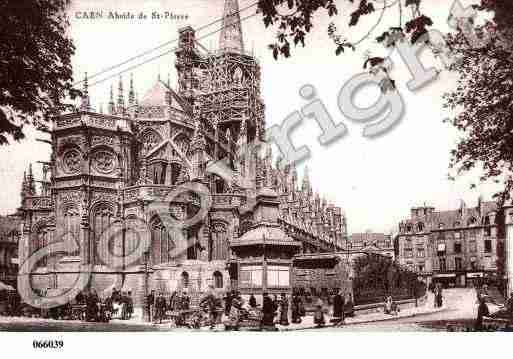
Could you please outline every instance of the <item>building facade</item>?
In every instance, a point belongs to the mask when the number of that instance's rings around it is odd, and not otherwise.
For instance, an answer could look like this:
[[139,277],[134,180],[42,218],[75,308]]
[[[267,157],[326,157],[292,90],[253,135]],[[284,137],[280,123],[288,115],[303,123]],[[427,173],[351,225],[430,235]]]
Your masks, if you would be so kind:
[[499,256],[498,250],[501,240],[500,229],[501,215],[495,202],[485,202],[480,199],[475,207],[468,207],[462,202],[460,208],[452,210],[438,211],[428,205],[411,209],[411,217],[399,222],[399,232],[396,238],[396,255],[400,263],[415,271],[429,282],[440,282],[447,286],[470,286],[482,278],[496,275]]
[[[341,249],[346,233],[346,222],[342,210],[313,193],[307,171],[300,184],[295,166],[274,161],[270,149],[263,154],[252,150],[251,144],[265,139],[264,104],[260,94],[261,69],[257,60],[245,51],[237,0],[226,0],[219,49],[212,53],[197,42],[194,28],[186,27],[180,30],[175,66],[178,74],[178,88],[174,89],[159,79],[139,101],[131,79],[126,100],[121,78],[116,101],[112,89],[107,114],[91,109],[86,77],[80,111],[57,116],[50,131],[52,151],[51,159],[43,165],[42,187],[37,190],[31,167],[23,180],[21,192],[23,223],[20,257],[25,259],[51,244],[61,243],[65,253],[50,252],[28,271],[20,274],[30,277],[33,287],[67,290],[86,265],[90,273],[89,287],[105,292],[115,287],[132,290],[138,304],[149,289],[168,291],[185,289],[199,293],[211,285],[221,289],[235,286],[247,291],[282,290],[289,288],[289,272],[293,254],[327,252]],[[229,175],[218,169],[224,166],[229,169]],[[140,242],[149,243],[146,249]]]
[[394,258],[395,254],[393,239],[391,234],[380,233],[376,233],[368,231],[364,233],[354,233],[348,236],[348,241],[347,246],[349,251],[371,252]]
[[16,287],[18,268],[18,244],[20,236],[20,220],[15,216],[0,216],[0,281],[12,286]]

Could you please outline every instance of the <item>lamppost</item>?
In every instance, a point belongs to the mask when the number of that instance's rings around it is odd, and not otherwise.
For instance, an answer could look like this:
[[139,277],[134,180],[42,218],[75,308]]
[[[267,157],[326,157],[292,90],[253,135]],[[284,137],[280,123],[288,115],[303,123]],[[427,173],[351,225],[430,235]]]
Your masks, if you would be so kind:
[[144,287],[143,310],[143,320],[146,322],[150,322],[151,319],[150,314],[151,307],[151,303],[148,303],[149,287],[148,283],[149,267],[149,251],[145,250],[143,254],[144,258]]

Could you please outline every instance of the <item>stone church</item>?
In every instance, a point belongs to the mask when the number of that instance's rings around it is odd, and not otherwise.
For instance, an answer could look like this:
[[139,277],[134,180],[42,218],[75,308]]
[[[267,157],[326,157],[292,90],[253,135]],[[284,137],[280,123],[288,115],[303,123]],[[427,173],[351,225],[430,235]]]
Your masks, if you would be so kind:
[[[177,88],[173,88],[159,78],[145,95],[138,99],[131,78],[126,97],[121,79],[116,100],[112,91],[107,112],[93,110],[90,103],[86,77],[80,109],[55,117],[50,130],[52,153],[49,162],[42,162],[44,178],[36,182],[31,165],[23,179],[21,194],[22,232],[19,249],[20,263],[44,247],[50,252],[39,259],[31,269],[19,274],[29,276],[33,288],[65,291],[72,287],[79,273],[85,270],[90,271],[88,286],[104,294],[113,288],[131,290],[138,304],[149,290],[203,292],[210,286],[221,289],[238,288],[243,293],[279,292],[290,291],[290,272],[293,255],[337,251],[342,249],[346,236],[346,221],[342,211],[313,192],[307,170],[300,184],[295,166],[274,161],[271,151],[245,151],[249,144],[265,138],[264,104],[260,92],[261,70],[258,61],[245,50],[237,0],[226,0],[218,51],[209,51],[200,44],[192,27],[180,28],[175,64],[178,75]],[[208,168],[218,160],[239,176],[250,180],[248,186]]]

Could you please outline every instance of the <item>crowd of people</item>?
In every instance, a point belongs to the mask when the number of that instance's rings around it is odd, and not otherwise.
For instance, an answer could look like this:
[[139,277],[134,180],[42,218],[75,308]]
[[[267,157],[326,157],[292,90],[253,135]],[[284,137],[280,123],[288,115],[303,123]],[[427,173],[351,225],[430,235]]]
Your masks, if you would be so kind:
[[[76,314],[72,314],[73,319],[81,319],[92,322],[109,322],[113,317],[117,317],[123,320],[128,320],[132,318],[134,307],[133,300],[131,291],[122,291],[114,288],[111,294],[102,298],[98,294],[96,290],[92,289],[79,293],[73,301],[68,304],[73,313],[73,306],[77,307]],[[85,310],[81,309],[85,306]]]
[[156,294],[156,290],[152,290],[146,299],[146,309],[148,312],[149,320],[152,322],[157,322],[162,323],[162,320],[164,320],[168,311],[172,312],[177,311],[190,310],[190,296],[184,291],[180,292],[174,291],[169,298],[165,297],[162,291],[160,291]]
[[[314,298],[308,293],[302,293],[294,292],[291,297],[285,293],[275,294],[263,293],[259,301],[254,293],[244,298],[238,290],[232,290],[222,293],[211,288],[199,299],[199,306],[204,315],[204,325],[213,329],[219,324],[224,324],[225,330],[239,330],[242,325],[253,325],[265,330],[276,330],[276,324],[287,326],[291,323],[300,324],[307,312],[307,306],[313,312],[315,325],[322,326],[326,323],[325,315],[327,306],[333,305],[332,323],[343,323],[348,304],[352,306],[352,299],[346,301],[345,296],[338,290],[328,298]],[[193,316],[193,312],[190,308],[190,297],[184,292],[175,292],[170,296],[165,297],[163,293],[152,290],[146,299],[146,309],[150,322],[161,323],[165,319],[173,319],[180,324],[185,323],[180,313],[184,311]]]

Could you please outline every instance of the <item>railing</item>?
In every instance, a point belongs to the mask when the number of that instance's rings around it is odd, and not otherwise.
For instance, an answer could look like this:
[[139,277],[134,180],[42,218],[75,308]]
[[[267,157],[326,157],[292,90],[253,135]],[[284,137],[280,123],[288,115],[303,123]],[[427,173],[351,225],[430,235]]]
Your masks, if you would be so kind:
[[129,129],[129,120],[125,118],[116,116],[102,114],[86,113],[80,112],[82,113],[76,113],[66,114],[56,118],[54,124],[54,129],[62,129],[84,125],[98,128],[115,130],[119,127],[120,128]]
[[[153,185],[142,185],[140,186],[128,188],[124,190],[124,198],[125,202],[129,202],[138,200],[155,201],[163,201],[167,200],[169,195],[177,186]],[[191,203],[200,207],[201,203],[199,196],[192,193],[182,192],[172,198],[168,198],[174,202],[178,202]]]

